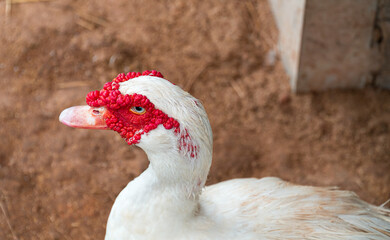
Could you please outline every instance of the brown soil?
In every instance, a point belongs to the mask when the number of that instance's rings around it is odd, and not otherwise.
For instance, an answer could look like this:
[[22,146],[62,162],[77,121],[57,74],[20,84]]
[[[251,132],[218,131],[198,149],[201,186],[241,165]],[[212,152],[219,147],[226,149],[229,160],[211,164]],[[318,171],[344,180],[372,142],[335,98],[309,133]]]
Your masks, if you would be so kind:
[[188,90],[203,102],[208,112],[214,133],[214,160],[209,177],[209,184],[232,178],[275,176],[297,183],[321,186],[331,185],[354,191],[369,203],[380,204],[390,197],[390,92],[369,87],[363,90],[333,91],[300,95],[291,94],[287,78],[279,59],[271,60],[276,47],[277,33],[266,0],[250,1],[146,1],[60,0],[49,2],[13,4],[11,17],[4,14],[5,0],[0,3],[0,137],[0,239],[103,239],[106,221],[115,197],[125,185],[147,167],[147,159],[140,149],[129,147],[114,131],[96,131],[72,129],[58,123],[58,115],[63,109],[73,105],[85,104],[86,92],[100,88],[120,72],[153,69],[161,71],[166,78]]

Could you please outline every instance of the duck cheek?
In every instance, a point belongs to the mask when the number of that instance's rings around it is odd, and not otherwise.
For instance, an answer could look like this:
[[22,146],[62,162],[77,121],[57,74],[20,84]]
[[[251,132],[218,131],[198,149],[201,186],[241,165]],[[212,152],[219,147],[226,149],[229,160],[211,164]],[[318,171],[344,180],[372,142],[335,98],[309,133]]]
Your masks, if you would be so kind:
[[135,144],[139,142],[141,138],[141,135],[146,131],[144,130],[146,121],[139,116],[123,111],[112,111],[112,114],[108,115],[106,119],[107,126],[111,129],[119,133],[126,141],[130,145]]
[[177,141],[178,139],[174,131],[167,130],[163,125],[159,125],[157,128],[147,133],[144,132],[141,136],[141,139],[135,144],[139,147],[150,154],[151,153],[157,153],[155,154],[166,153],[167,151],[176,150],[177,152]]
[[119,109],[113,110],[109,108],[108,109],[111,114],[106,119],[107,126],[111,129],[119,133],[126,141],[129,145],[136,144],[140,143],[142,137],[143,140],[145,134],[148,134],[154,132],[156,128],[160,126],[167,130],[174,129],[175,134],[179,134],[179,123],[175,119],[171,118],[160,110],[142,105],[139,106],[144,107],[147,111],[143,114],[137,114],[129,110],[130,106]]

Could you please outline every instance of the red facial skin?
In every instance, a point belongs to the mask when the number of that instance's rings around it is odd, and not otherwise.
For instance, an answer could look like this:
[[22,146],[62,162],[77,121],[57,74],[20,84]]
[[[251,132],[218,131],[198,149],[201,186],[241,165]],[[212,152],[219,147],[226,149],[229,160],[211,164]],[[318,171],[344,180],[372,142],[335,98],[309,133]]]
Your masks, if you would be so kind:
[[[141,76],[153,76],[163,78],[162,73],[155,71],[146,71],[142,73],[136,72],[130,72],[126,75],[122,73],[117,76],[114,80],[105,84],[102,90],[98,91],[93,91],[88,94],[86,98],[87,104],[92,107],[106,107],[108,113],[104,115],[104,120],[109,128],[119,133],[126,141],[130,145],[139,143],[142,135],[156,128],[161,124],[167,129],[174,129],[175,134],[180,134],[179,148],[181,151],[188,152],[192,158],[196,158],[199,149],[192,141],[192,140],[186,129],[182,134],[180,131],[180,125],[178,121],[170,117],[160,110],[155,108],[154,104],[150,102],[147,97],[139,94],[123,95],[119,90],[119,83]],[[141,107],[145,109],[145,112],[141,114],[135,112],[130,109],[133,107]]]
[[[147,97],[139,94],[123,95],[119,90],[119,83],[141,76],[150,76],[163,77],[162,74],[156,71],[146,71],[142,73],[132,72],[125,74],[120,74],[112,81],[105,84],[103,89],[99,91],[93,91],[88,94],[86,98],[87,104],[92,107],[106,107],[109,113],[105,115],[105,122],[109,128],[119,133],[125,139],[129,145],[139,143],[142,134],[147,133],[156,128],[161,124],[167,129],[175,128],[175,133],[179,133],[180,131],[179,127],[180,125],[177,121],[161,111],[161,110],[155,108],[154,104],[150,102]],[[132,107],[143,107],[146,111],[142,115],[130,110]]]

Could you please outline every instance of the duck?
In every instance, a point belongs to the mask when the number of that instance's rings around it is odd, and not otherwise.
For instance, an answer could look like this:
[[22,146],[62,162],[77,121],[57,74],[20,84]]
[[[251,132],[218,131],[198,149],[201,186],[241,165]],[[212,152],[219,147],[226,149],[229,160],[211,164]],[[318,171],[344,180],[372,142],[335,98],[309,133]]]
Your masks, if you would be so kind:
[[212,160],[213,142],[212,131],[205,109],[200,101],[173,83],[165,79],[161,73],[154,70],[152,71],[122,73],[104,85],[103,89],[88,93],[86,99],[87,105],[67,108],[60,114],[59,119],[65,125],[76,128],[115,130],[130,145],[134,145],[142,149],[148,157],[149,165],[145,171],[130,182],[118,195],[113,205],[107,221],[105,240],[177,239],[200,240],[222,240],[239,239],[243,240],[310,239],[390,239],[390,210],[383,205],[375,206],[364,201],[351,191],[344,191],[334,187],[325,187],[303,186],[287,182],[275,177],[234,179],[207,186],[205,185]]

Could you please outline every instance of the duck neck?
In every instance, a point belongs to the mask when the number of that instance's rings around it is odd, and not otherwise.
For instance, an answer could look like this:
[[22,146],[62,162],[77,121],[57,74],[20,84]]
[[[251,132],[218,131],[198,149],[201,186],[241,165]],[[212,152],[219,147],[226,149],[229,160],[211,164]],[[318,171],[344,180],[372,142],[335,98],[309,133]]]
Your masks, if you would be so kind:
[[136,193],[133,188],[132,190],[135,198],[135,203],[138,207],[138,211],[144,207],[148,209],[155,209],[159,214],[160,219],[168,218],[173,215],[176,216],[180,216],[184,218],[195,215],[198,209],[198,198],[199,194],[191,194],[184,184],[179,184],[167,183],[166,181],[162,181],[151,164],[135,181],[139,181],[143,188],[140,188],[138,184]]
[[196,157],[192,157],[188,154],[184,154],[180,151],[168,151],[164,153],[155,154],[147,152],[150,163],[148,170],[148,174],[153,175],[154,180],[154,184],[159,190],[171,195],[179,200],[190,201],[197,201],[205,184],[210,165],[206,163],[211,162],[211,156],[200,151]]
[[202,189],[205,184],[211,163],[212,153],[212,142],[211,133],[200,131],[182,130],[179,135],[173,131],[168,131],[161,126],[144,136],[138,146],[144,150],[148,157],[150,164],[148,170],[148,175],[153,176],[154,185],[158,186],[159,192],[164,191],[175,196],[177,199],[181,199],[197,201]]

